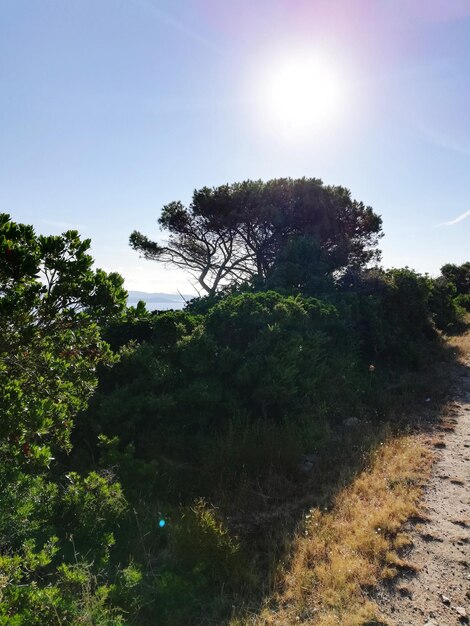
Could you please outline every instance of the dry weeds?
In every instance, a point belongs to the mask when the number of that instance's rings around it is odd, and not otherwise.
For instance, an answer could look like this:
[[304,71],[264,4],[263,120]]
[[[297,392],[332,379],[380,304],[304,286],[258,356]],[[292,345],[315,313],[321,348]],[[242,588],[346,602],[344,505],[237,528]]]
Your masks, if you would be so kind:
[[265,608],[259,616],[238,623],[275,626],[311,623],[313,616],[317,626],[354,626],[384,623],[375,606],[367,597],[367,590],[381,579],[394,577],[400,569],[413,570],[413,565],[399,556],[411,541],[401,530],[407,519],[420,516],[419,504],[423,483],[430,471],[432,455],[419,436],[410,436],[387,440],[371,457],[369,466],[347,487],[338,494],[330,511],[311,509],[294,544],[290,568],[284,572],[274,607]]

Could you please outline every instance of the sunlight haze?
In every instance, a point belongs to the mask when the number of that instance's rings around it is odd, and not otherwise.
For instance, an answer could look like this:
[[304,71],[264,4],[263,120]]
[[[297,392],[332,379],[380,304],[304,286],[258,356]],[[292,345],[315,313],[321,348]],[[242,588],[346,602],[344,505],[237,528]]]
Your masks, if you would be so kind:
[[230,2],[210,0],[112,0],[60,3],[55,0],[3,0],[0,7],[0,73],[3,95],[0,105],[0,207],[16,220],[34,224],[39,233],[58,233],[72,226],[91,239],[97,266],[123,273],[129,290],[194,292],[188,275],[139,258],[127,243],[134,228],[162,241],[156,225],[162,206],[176,199],[188,204],[194,189],[245,180],[305,176],[348,187],[353,195],[382,216],[385,236],[381,243],[384,267],[405,265],[435,274],[444,262],[462,263],[468,259],[469,217],[455,221],[470,210],[470,119],[468,115],[470,63],[470,5],[463,0],[406,1],[364,0],[268,0]]
[[306,142],[318,139],[322,134],[334,132],[335,128],[342,125],[343,119],[351,98],[347,88],[347,81],[329,59],[312,50],[287,50],[270,54],[271,58],[266,57],[266,65],[256,78],[256,85],[252,88],[259,92],[259,114],[265,120],[267,132],[275,133],[288,140]]

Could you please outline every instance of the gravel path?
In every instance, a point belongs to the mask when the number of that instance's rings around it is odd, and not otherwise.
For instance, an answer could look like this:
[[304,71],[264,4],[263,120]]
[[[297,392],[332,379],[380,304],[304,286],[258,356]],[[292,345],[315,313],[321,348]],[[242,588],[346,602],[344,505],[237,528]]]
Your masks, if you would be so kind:
[[423,512],[430,518],[421,520],[408,527],[414,545],[407,559],[419,568],[417,573],[404,575],[389,588],[380,589],[375,598],[383,613],[394,626],[451,626],[470,623],[470,378],[466,375],[459,380],[458,400],[448,406],[432,444],[436,447],[438,459],[434,466],[432,477],[425,490]]

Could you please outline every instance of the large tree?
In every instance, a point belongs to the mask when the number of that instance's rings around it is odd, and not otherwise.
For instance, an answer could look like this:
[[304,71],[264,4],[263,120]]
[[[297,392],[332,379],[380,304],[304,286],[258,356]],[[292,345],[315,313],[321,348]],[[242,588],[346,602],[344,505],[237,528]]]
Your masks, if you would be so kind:
[[193,274],[204,291],[211,294],[227,282],[238,283],[255,278],[265,279],[282,252],[294,238],[309,238],[317,245],[330,273],[340,270],[359,268],[380,257],[377,244],[381,234],[382,220],[371,208],[351,198],[350,190],[337,186],[325,186],[320,179],[303,178],[299,179],[284,178],[267,181],[248,181],[212,188],[205,187],[195,192],[188,208],[178,201],[164,206],[158,222],[162,230],[169,234],[167,241],[163,245],[134,230],[130,237],[130,245],[146,258],[186,269]]

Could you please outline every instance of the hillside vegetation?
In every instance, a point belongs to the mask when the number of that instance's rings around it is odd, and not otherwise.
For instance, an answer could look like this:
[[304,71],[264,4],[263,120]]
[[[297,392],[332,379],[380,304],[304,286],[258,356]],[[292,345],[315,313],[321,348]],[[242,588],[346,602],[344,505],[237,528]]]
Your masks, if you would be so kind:
[[[57,237],[38,236],[31,227],[0,216],[0,624],[16,626],[91,625],[169,625],[242,623],[257,612],[288,566],[307,510],[330,507],[336,496],[364,466],[384,437],[398,430],[409,405],[426,399],[431,384],[438,397],[437,383],[430,378],[429,363],[452,358],[442,334],[459,332],[470,301],[470,265],[445,265],[439,278],[420,275],[408,268],[385,270],[377,266],[381,221],[370,208],[351,200],[348,190],[324,187],[320,181],[282,179],[199,190],[188,210],[176,202],[164,209],[160,223],[170,231],[170,244],[164,250],[139,233],[133,233],[132,245],[153,259],[186,264],[198,277],[207,294],[188,303],[184,311],[148,312],[143,304],[128,309],[122,277],[93,269],[88,242],[72,230]],[[340,557],[341,528],[320,516],[321,536],[315,550],[331,540]],[[387,549],[377,552],[376,570],[393,569],[394,562]],[[406,510],[413,511],[414,495],[404,494]],[[301,597],[302,590],[290,587],[291,597]],[[392,464],[394,459],[377,456],[378,462]],[[350,512],[341,523],[353,523]]]

